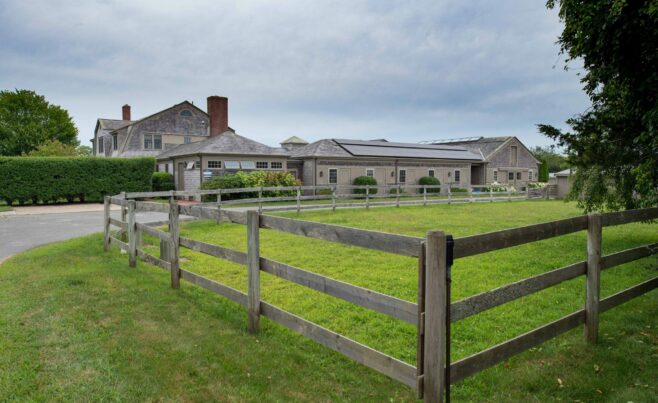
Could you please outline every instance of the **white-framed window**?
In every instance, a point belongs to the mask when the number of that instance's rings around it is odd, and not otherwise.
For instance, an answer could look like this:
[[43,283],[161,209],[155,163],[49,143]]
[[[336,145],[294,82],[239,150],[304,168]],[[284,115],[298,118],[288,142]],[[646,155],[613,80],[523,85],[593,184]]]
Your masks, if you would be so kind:
[[225,169],[240,169],[240,162],[238,161],[225,161],[224,164]]
[[496,182],[498,181],[498,172],[497,170],[493,170],[493,181]]
[[179,114],[180,116],[185,117],[192,117],[192,112],[189,110],[182,110]]
[[454,173],[454,183],[460,183],[461,177],[461,171],[459,170],[455,170]]
[[266,161],[257,161],[256,164],[256,168],[259,169],[268,169],[269,167],[269,163]]
[[112,134],[112,138],[113,150],[118,150],[118,137],[115,133],[113,136]]
[[517,180],[521,180],[522,178],[522,172],[517,172],[516,175]]
[[253,161],[241,161],[241,163],[240,164],[242,169],[248,169],[252,170],[256,168],[255,162]]
[[430,169],[429,171],[428,169],[428,176],[431,177],[435,177],[435,171],[434,169]]
[[144,137],[144,149],[147,150],[158,150],[162,149],[162,137],[161,135],[157,135],[145,134]]
[[200,169],[201,167],[201,162],[199,161],[195,161],[194,164],[194,169]]
[[184,144],[190,144],[191,142],[191,136],[184,136]]
[[400,169],[399,172],[399,183],[406,183],[406,169]]
[[514,179],[514,172],[509,172],[508,175],[508,180],[513,181]]
[[533,170],[529,170],[528,173],[528,180],[531,181],[533,180]]
[[283,163],[278,161],[272,161],[270,165],[271,169],[282,169],[283,167]]
[[100,137],[97,139],[98,143],[98,153],[104,153],[104,139],[101,137]]
[[221,161],[219,160],[208,160],[207,163],[207,167],[210,169],[221,169]]
[[366,171],[366,176],[370,177],[374,177],[374,169],[370,168],[367,168]]
[[337,184],[338,175],[337,170],[338,169],[330,169],[328,170],[329,174],[328,181],[329,179],[329,184]]

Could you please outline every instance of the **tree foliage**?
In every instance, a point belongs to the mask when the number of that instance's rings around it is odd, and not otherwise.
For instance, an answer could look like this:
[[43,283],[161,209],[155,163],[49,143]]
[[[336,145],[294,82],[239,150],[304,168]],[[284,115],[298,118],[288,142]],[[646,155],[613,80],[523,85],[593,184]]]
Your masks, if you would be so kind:
[[542,161],[542,164],[546,164],[549,173],[554,173],[569,168],[569,164],[565,155],[559,153],[556,149],[555,145],[542,147],[540,146],[535,146],[530,150],[533,154],[538,160]]
[[67,111],[56,105],[49,104],[44,97],[30,90],[17,90],[13,91],[0,91],[0,156],[18,156],[29,153],[37,148],[48,140],[56,140],[64,144],[75,146],[79,144],[77,139],[78,131]]
[[591,101],[590,109],[566,121],[571,131],[564,132],[548,125],[539,125],[540,131],[566,148],[569,162],[577,168],[570,198],[577,199],[586,210],[631,208],[655,205],[658,201],[658,42],[658,3],[654,0],[620,0],[600,1],[578,0],[549,0],[546,6],[559,8],[559,16],[565,25],[559,40],[561,52],[567,56],[567,62],[581,60],[586,71],[581,80],[584,89]]
[[65,157],[88,156],[90,155],[82,148],[86,146],[80,146],[76,147],[72,145],[62,143],[58,140],[47,140],[35,149],[24,155],[24,156],[37,157]]

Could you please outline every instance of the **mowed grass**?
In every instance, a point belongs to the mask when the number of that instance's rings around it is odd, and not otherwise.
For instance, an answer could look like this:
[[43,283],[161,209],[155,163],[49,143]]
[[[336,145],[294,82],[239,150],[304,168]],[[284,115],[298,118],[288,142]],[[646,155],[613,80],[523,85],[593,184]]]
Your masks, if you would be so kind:
[[[0,297],[4,306],[0,313],[0,400],[8,400],[262,400],[277,401],[300,400],[351,401],[414,400],[414,391],[262,318],[263,331],[257,337],[246,333],[246,311],[237,305],[184,282],[179,290],[169,289],[167,273],[140,262],[136,271],[127,267],[127,257],[115,249],[103,255],[100,236],[92,236],[37,249],[14,258],[0,266]],[[601,342],[596,346],[586,346],[579,328],[453,386],[454,401],[652,401],[658,392],[658,292],[654,291],[601,315]],[[428,229],[443,229],[456,237],[580,215],[575,206],[559,202],[532,201],[523,202],[427,206],[304,212],[298,218],[423,237]],[[417,263],[415,259],[271,231],[261,230],[261,254],[266,257],[415,302],[417,294]],[[262,299],[409,363],[415,364],[415,327],[262,273]],[[584,279],[576,279],[454,324],[453,329],[453,359],[459,359],[582,308],[584,300]],[[586,258],[586,235],[582,232],[456,261],[453,271],[453,301]],[[245,267],[181,248],[183,268],[246,291]],[[241,250],[247,249],[244,226],[201,221],[184,224],[181,235]],[[602,297],[656,276],[658,263],[655,256],[605,271],[602,275]],[[608,253],[658,241],[658,224],[637,224],[605,228],[603,250]],[[146,237],[147,249],[156,253],[155,241]]]

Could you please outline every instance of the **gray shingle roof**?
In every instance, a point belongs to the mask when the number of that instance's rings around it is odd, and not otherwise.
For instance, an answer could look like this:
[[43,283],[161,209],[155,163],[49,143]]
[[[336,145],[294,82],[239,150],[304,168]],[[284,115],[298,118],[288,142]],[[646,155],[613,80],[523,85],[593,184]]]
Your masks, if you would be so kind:
[[481,151],[485,158],[489,158],[495,150],[497,150],[500,146],[511,138],[511,136],[506,136],[502,137],[481,137],[473,139],[468,139],[461,141],[457,140],[433,141],[432,144],[458,146],[463,147],[471,151],[479,153]]
[[100,127],[99,128],[98,136],[103,136],[108,134],[117,129],[121,128],[130,124],[134,122],[129,120],[123,120],[109,119],[99,118],[98,121]]
[[287,139],[281,142],[280,144],[304,144],[309,144],[308,142],[301,138],[296,136],[292,136]]
[[198,142],[187,144],[183,144],[165,151],[158,155],[157,159],[165,159],[178,156],[198,154],[219,154],[252,155],[287,156],[286,150],[279,148],[274,148],[241,136],[229,130],[217,136]]
[[290,157],[297,158],[322,157],[370,157],[403,158],[446,159],[469,160],[482,161],[482,156],[463,147],[458,146],[428,145],[409,143],[400,143],[377,140],[371,141],[332,139],[327,139],[315,142],[292,152]]

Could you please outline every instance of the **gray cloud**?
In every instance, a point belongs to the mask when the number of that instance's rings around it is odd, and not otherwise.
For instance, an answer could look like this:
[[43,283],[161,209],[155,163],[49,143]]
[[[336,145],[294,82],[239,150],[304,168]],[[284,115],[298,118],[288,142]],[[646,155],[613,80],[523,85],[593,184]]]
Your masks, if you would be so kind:
[[135,117],[144,116],[186,99],[205,107],[205,96],[216,94],[230,97],[230,125],[245,135],[272,145],[292,134],[313,140],[324,137],[379,138],[407,141],[477,135],[518,135],[531,145],[549,143],[536,132],[535,123],[561,124],[565,118],[586,108],[587,102],[574,72],[564,72],[555,41],[561,29],[556,13],[545,9],[543,2],[513,1],[298,1],[91,1],[0,1],[0,88],[31,88],[71,111],[78,125],[83,144],[91,137],[96,117],[119,118],[121,104],[131,103]]

